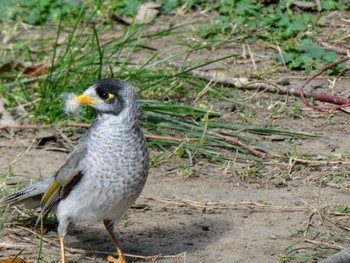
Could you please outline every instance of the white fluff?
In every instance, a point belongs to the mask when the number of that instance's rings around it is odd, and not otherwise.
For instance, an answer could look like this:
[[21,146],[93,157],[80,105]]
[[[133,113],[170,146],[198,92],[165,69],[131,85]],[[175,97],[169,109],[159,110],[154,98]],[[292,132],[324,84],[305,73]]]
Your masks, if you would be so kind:
[[63,96],[66,102],[65,103],[65,113],[69,115],[78,115],[82,113],[82,109],[80,107],[80,103],[74,100],[77,96],[76,94],[72,93],[65,93],[67,94],[63,94]]

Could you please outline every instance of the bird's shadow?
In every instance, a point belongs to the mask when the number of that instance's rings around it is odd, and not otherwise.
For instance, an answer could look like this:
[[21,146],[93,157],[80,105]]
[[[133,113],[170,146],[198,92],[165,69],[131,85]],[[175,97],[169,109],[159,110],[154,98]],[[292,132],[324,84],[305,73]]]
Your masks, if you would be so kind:
[[[151,223],[152,227],[143,227],[149,224],[136,225],[134,224],[124,228],[119,226],[115,231],[120,245],[124,253],[143,256],[168,255],[177,255],[185,252],[192,253],[204,249],[212,243],[219,239],[222,234],[227,230],[228,225],[228,221],[220,217],[212,217],[209,214],[195,217],[188,215],[188,220],[183,221],[168,219],[166,226]],[[116,255],[116,251],[107,233],[103,228],[101,223],[101,227],[94,227],[74,226],[69,233],[70,237],[66,244],[69,248],[84,250],[86,256],[95,258],[97,262],[105,261],[107,255],[98,252],[107,252],[112,255]],[[144,259],[138,259],[133,257],[129,257],[128,262],[144,262]],[[78,255],[73,255],[74,259]]]
[[[161,255],[178,255],[185,252],[194,254],[198,251],[204,250],[211,244],[218,240],[231,226],[229,220],[218,211],[204,212],[200,210],[191,208],[185,209],[167,208],[163,210],[157,208],[156,214],[151,211],[131,211],[114,230],[121,247],[125,254],[139,255],[143,257]],[[69,261],[80,262],[85,262],[93,260],[95,262],[105,262],[108,254],[117,256],[116,250],[112,243],[108,234],[102,223],[91,225],[71,225],[68,232],[65,243],[67,250],[67,254]],[[47,240],[53,241],[54,247],[44,249],[46,254],[50,254],[56,258],[59,254],[59,243],[57,237],[57,221],[54,216],[50,216],[45,222],[44,230]],[[34,228],[37,217],[34,215],[22,218],[17,218],[20,224],[25,226],[30,229]],[[129,262],[150,262],[148,260],[132,257],[127,257]],[[165,262],[179,262],[170,259]]]

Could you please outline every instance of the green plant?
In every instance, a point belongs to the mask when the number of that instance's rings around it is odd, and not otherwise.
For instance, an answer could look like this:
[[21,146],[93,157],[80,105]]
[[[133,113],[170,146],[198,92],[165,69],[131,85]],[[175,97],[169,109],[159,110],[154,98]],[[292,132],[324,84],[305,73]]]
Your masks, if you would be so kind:
[[295,100],[293,104],[294,104],[294,107],[289,110],[288,113],[292,118],[300,118],[301,112],[301,108],[302,108],[298,100]]
[[247,123],[251,122],[252,119],[256,113],[251,111],[243,111],[239,113],[239,115],[243,121]]
[[0,220],[0,231],[2,230],[9,216],[8,209],[10,207],[6,207],[4,211],[3,210],[3,214]]
[[[335,52],[327,51],[323,48],[315,43],[309,38],[304,38],[306,39],[301,40],[299,44],[292,43],[284,46],[285,53],[279,54],[276,55],[276,58],[281,62],[288,65],[291,69],[302,69],[309,73],[315,70],[319,69],[327,63],[334,62],[337,57]],[[336,68],[332,70],[335,72],[341,70],[345,70],[345,65],[341,64]]]
[[[112,11],[116,11],[119,15],[124,16],[135,16],[141,4],[147,2],[143,0],[130,0],[132,1],[124,0],[115,0],[111,2],[111,6],[110,7]],[[188,1],[182,0],[156,0],[155,2],[160,4],[161,6],[161,13],[166,14],[172,13],[176,12],[176,9],[186,4],[188,9],[194,8],[203,5],[208,2],[201,0],[192,0]]]
[[[207,133],[210,129],[216,129],[216,133],[222,136],[239,139],[248,145],[258,143],[230,131],[240,129],[245,132],[257,132],[263,134],[278,133],[293,137],[301,137],[310,135],[288,131],[236,125],[216,122],[215,118],[221,115],[210,110],[177,103],[178,99],[184,97],[190,99],[196,97],[206,83],[189,76],[185,72],[235,56],[235,54],[180,69],[175,69],[163,66],[169,61],[188,54],[188,51],[179,51],[163,56],[154,55],[142,64],[137,65],[133,62],[132,57],[143,51],[154,50],[143,43],[147,40],[168,37],[178,38],[188,33],[184,28],[189,24],[181,24],[175,27],[155,32],[147,32],[145,28],[131,26],[126,28],[124,33],[108,41],[101,41],[100,36],[107,26],[97,22],[97,15],[101,13],[101,0],[94,5],[90,6],[83,4],[74,18],[74,23],[62,16],[57,27],[57,32],[55,38],[46,38],[42,34],[41,49],[37,50],[32,47],[18,50],[18,52],[34,63],[42,63],[42,58],[49,53],[51,62],[47,67],[47,74],[32,76],[25,75],[23,69],[16,69],[8,73],[0,74],[3,81],[0,85],[0,94],[7,99],[12,107],[19,107],[24,110],[23,117],[38,123],[64,123],[67,118],[63,110],[66,99],[62,94],[74,92],[78,94],[97,79],[104,77],[119,77],[138,87],[145,116],[143,125],[147,134],[192,139],[187,141],[168,140],[153,138],[149,140],[151,145],[164,146],[182,146],[187,151],[186,155],[191,159],[200,156],[218,161],[232,158],[232,151],[244,154],[247,158],[251,158],[250,152],[242,147],[228,142],[221,138]],[[94,118],[93,110],[88,110],[83,114],[75,117],[75,121],[92,122]],[[59,42],[59,37],[68,29],[67,41],[63,46]],[[190,52],[206,49],[214,44],[197,45]],[[248,113],[242,116],[248,123],[254,114]],[[241,6],[237,12],[245,12]],[[48,51],[47,47],[55,47]],[[219,147],[226,151],[218,151]],[[64,6],[60,5],[62,13]]]
[[88,234],[84,237],[84,241],[86,242],[89,242],[90,240],[90,242],[98,239],[100,235],[100,232],[96,231],[91,232],[87,233]]
[[8,194],[20,189],[25,186],[25,184],[21,182],[20,182],[16,184],[8,185],[7,186],[5,182],[14,175],[11,165],[10,165],[6,174],[1,174],[0,176],[0,180],[5,183],[4,184],[0,189],[0,196],[3,196],[8,195]]
[[20,20],[30,24],[37,25],[41,24],[48,20],[60,21],[61,17],[72,21],[77,14],[78,14],[81,7],[81,2],[77,0],[64,1],[50,0],[41,0],[37,1],[33,0],[11,0],[7,1],[1,1],[2,4],[4,4],[0,12],[0,21],[3,21],[7,19]]
[[238,174],[239,178],[240,179],[244,181],[250,180],[261,177],[260,169],[261,171],[262,167],[258,166],[247,166],[249,167],[238,170]]
[[132,224],[133,223],[128,220],[123,220],[121,223],[124,228],[126,228],[132,225]]
[[[217,10],[219,13],[215,20],[199,27],[198,34],[204,38],[218,38],[225,39],[224,35],[229,35],[234,39],[239,41],[244,39],[245,43],[255,43],[259,39],[265,40],[274,45],[278,44],[284,53],[276,54],[276,58],[281,62],[293,69],[298,69],[305,70],[309,74],[314,70],[316,70],[326,63],[335,61],[336,57],[335,52],[326,51],[312,40],[317,34],[317,21],[323,16],[305,12],[301,12],[289,5],[291,1],[284,0],[277,4],[264,4],[259,1],[251,0],[239,0],[237,1],[221,1],[216,5],[212,5],[211,8]],[[339,10],[349,8],[344,1],[322,1],[322,8],[325,10]],[[329,72],[335,74],[344,70],[346,67],[342,65]]]

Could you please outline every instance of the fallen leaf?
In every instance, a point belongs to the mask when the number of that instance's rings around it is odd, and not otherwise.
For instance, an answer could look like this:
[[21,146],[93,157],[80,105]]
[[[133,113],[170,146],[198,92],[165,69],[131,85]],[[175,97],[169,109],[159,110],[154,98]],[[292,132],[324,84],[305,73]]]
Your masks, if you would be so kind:
[[24,70],[24,74],[34,77],[36,77],[47,74],[48,70],[46,66],[46,65],[40,63],[22,62],[24,63],[20,63],[19,66],[16,67],[16,69],[20,69],[23,68]]
[[11,258],[4,259],[0,259],[0,263],[28,263],[28,262],[21,258],[15,258],[9,257]]
[[0,73],[4,73],[13,71],[14,70],[22,70],[25,75],[28,75],[34,77],[40,76],[46,74],[47,74],[48,70],[47,66],[44,64],[40,63],[24,62],[20,62],[10,61],[3,65],[2,65],[0,69]]

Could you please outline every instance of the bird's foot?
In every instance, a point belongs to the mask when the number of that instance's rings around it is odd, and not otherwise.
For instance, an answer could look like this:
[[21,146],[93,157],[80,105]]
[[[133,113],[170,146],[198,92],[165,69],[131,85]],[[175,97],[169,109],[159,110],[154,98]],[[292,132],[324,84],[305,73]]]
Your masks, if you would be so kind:
[[116,258],[112,256],[108,256],[107,260],[109,261],[107,262],[118,263],[127,263],[125,256],[122,254],[117,258]]

